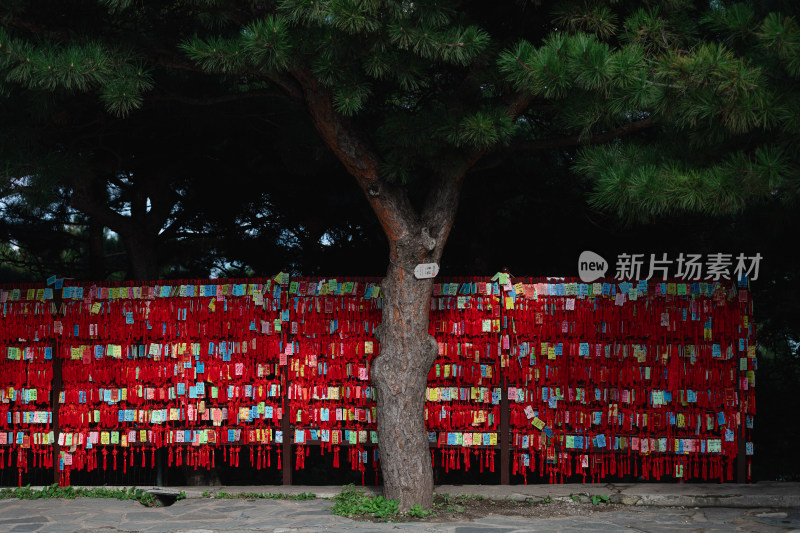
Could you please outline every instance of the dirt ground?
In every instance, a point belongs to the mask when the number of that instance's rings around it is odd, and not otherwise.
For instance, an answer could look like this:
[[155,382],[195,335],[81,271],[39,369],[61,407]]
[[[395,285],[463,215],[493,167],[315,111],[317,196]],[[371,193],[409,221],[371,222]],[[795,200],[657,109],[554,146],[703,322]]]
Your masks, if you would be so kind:
[[[521,501],[502,499],[494,499],[470,496],[449,496],[436,495],[434,499],[434,509],[432,513],[422,516],[404,515],[401,521],[451,522],[481,518],[491,514],[497,514],[538,518],[554,518],[580,515],[584,516],[623,509],[624,505],[599,501],[593,504],[587,497],[578,495],[568,498],[559,498]],[[367,516],[363,516],[365,520],[382,521]]]

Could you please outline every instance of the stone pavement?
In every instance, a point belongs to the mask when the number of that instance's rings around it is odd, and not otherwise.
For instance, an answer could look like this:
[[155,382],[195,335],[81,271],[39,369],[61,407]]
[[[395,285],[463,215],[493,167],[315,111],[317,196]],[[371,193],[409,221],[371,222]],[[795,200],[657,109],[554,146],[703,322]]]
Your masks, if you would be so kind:
[[[627,531],[652,532],[692,531],[706,533],[729,531],[756,532],[800,531],[800,483],[760,483],[755,485],[677,485],[655,484],[607,485],[454,486],[438,487],[436,492],[454,494],[479,494],[492,499],[511,498],[519,499],[549,496],[554,499],[569,498],[569,494],[608,494],[618,501],[632,504],[615,511],[594,512],[588,506],[585,515],[539,519],[493,514],[472,521],[383,523],[359,522],[330,514],[332,501],[325,499],[303,501],[283,500],[211,499],[202,497],[202,491],[312,493],[322,496],[335,494],[341,487],[253,487],[183,488],[189,497],[168,507],[147,508],[134,501],[82,498],[74,500],[0,500],[0,533],[34,532],[61,533],[115,533],[143,531],[157,533],[227,533],[282,532],[302,533],[320,531],[349,533],[376,532],[487,533],[602,531]],[[689,502],[699,503],[690,507],[668,507],[670,502]],[[720,506],[729,501],[739,507]],[[773,504],[763,505],[768,496]],[[748,499],[752,500],[753,506],[746,506]]]

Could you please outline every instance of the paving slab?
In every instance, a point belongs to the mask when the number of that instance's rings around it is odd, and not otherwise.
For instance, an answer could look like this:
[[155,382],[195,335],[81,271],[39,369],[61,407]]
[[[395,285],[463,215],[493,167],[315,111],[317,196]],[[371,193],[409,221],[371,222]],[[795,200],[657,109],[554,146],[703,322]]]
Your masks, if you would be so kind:
[[330,514],[331,501],[320,499],[303,501],[279,499],[232,500],[203,497],[203,491],[215,495],[222,491],[231,494],[248,492],[294,494],[305,492],[333,496],[341,492],[343,487],[219,487],[202,489],[173,487],[169,490],[185,491],[190,498],[162,508],[145,508],[135,501],[125,500],[80,498],[73,500],[0,500],[0,532],[43,533],[125,533],[139,531],[158,533],[297,533],[324,531],[333,533],[408,532],[447,533],[493,532],[497,533],[599,531],[635,531],[654,533],[692,530],[701,533],[711,533],[716,531],[749,532],[800,531],[800,483],[759,483],[750,485],[689,484],[601,484],[488,486],[484,485],[437,486],[438,494],[473,495],[491,499],[534,500],[548,498],[569,500],[576,494],[586,501],[590,495],[604,494],[629,505],[613,511],[592,512],[590,507],[585,515],[538,519],[511,515],[492,514],[473,521],[384,523],[359,522]]

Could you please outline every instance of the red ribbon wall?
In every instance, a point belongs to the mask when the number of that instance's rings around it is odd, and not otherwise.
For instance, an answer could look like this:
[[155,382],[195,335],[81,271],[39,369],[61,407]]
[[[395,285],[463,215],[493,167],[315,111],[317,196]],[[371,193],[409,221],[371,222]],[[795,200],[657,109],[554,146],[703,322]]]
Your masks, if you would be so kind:
[[[284,440],[293,443],[293,467],[302,469],[312,444],[333,455],[334,467],[345,452],[350,465],[364,473],[368,465],[379,467],[374,391],[369,382],[370,363],[380,350],[372,332],[380,322],[381,296],[377,279],[293,279],[284,274],[271,279],[168,281],[135,284],[91,283],[5,287],[0,293],[0,466],[18,469],[20,485],[29,467],[58,469],[61,484],[68,484],[70,471],[155,465],[155,450],[165,448],[168,464],[210,468],[220,460],[236,467],[243,452],[254,467],[283,466]],[[567,279],[469,279],[437,281],[431,302],[430,329],[439,342],[439,356],[429,374],[426,414],[433,464],[447,469],[495,470],[496,449],[509,445],[512,473],[526,479],[533,471],[556,483],[575,475],[594,481],[631,475],[659,478],[732,480],[740,443],[744,441],[750,475],[756,361],[749,290],[729,283],[583,282]],[[55,418],[51,390],[60,397]]]

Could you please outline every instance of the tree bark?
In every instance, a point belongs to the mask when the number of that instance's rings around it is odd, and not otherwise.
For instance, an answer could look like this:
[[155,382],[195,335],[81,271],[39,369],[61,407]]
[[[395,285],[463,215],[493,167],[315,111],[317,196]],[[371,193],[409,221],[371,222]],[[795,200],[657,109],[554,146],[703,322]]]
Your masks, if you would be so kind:
[[376,335],[380,345],[380,355],[374,360],[371,373],[372,381],[377,390],[377,426],[385,498],[398,499],[400,511],[405,511],[418,504],[424,509],[431,508],[433,501],[433,474],[424,416],[425,396],[428,372],[438,353],[437,342],[428,332],[429,312],[432,280],[417,280],[407,266],[392,262],[381,285],[383,301],[382,321]]
[[[462,180],[475,159],[470,159],[434,179],[420,216],[414,211],[394,210],[394,216],[405,220],[409,232],[399,239],[390,239],[390,263],[381,285],[383,301],[382,321],[376,333],[380,346],[380,353],[373,363],[371,377],[377,391],[377,420],[381,466],[383,473],[385,498],[398,499],[400,511],[408,511],[414,504],[428,510],[433,504],[433,473],[424,412],[428,373],[438,354],[438,344],[429,331],[429,314],[433,279],[417,279],[413,272],[416,265],[422,263],[439,263],[457,211]],[[404,205],[404,202],[389,202],[389,205]]]

